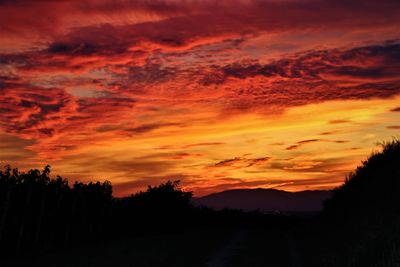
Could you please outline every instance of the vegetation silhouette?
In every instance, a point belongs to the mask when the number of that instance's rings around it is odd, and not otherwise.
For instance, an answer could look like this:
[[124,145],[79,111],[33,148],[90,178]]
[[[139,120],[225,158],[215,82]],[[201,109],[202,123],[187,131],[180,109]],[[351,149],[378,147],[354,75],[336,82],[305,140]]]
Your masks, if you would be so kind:
[[[178,181],[169,181],[123,198],[112,197],[112,185],[109,181],[84,183],[76,182],[70,186],[67,180],[59,176],[50,178],[50,166],[45,166],[43,170],[34,169],[27,172],[22,172],[7,165],[0,173],[0,261],[35,257],[79,246],[109,242],[123,243],[132,238],[143,241],[134,248],[146,244],[151,247],[156,245],[151,236],[169,236],[170,240],[177,240],[189,233],[199,236],[213,236],[226,232],[226,229],[238,229],[247,235],[245,244],[233,258],[232,266],[263,266],[263,262],[273,266],[400,266],[400,140],[395,139],[382,144],[382,151],[374,153],[350,174],[342,185],[334,189],[331,198],[325,202],[323,211],[315,216],[305,215],[277,215],[226,209],[218,211],[193,205],[192,194],[181,189]],[[178,244],[174,245],[189,255],[195,253],[185,249],[189,244]],[[200,245],[212,247],[216,244],[207,240],[199,240]],[[169,263],[163,266],[178,266],[168,257]],[[272,251],[269,258],[263,256],[266,251]],[[181,242],[194,242],[190,238]],[[144,240],[152,240],[148,245]],[[182,266],[191,266],[187,262]],[[160,256],[161,263],[165,259]],[[139,266],[153,266],[144,264]]]
[[[155,234],[180,232],[190,229],[227,228],[248,222],[263,224],[262,214],[256,212],[248,214],[238,210],[228,210],[216,211],[203,207],[194,207],[192,203],[192,192],[186,192],[179,187],[179,181],[168,181],[157,186],[149,186],[146,191],[142,191],[123,198],[113,198],[112,193],[112,186],[110,182],[91,182],[87,183],[75,182],[71,187],[67,180],[59,176],[54,179],[50,177],[50,166],[46,166],[43,170],[34,169],[27,172],[22,172],[7,165],[0,173],[0,253],[2,258],[28,257],[79,245],[133,237],[155,235]],[[269,223],[279,224],[271,219]]]
[[400,140],[395,139],[391,141],[382,143],[382,151],[372,153],[354,172],[350,173],[342,185],[334,189],[332,197],[325,201],[323,212],[317,221],[310,226],[315,229],[306,233],[312,237],[308,239],[309,266],[400,266]]
[[107,181],[103,183],[98,182],[85,184],[76,182],[70,187],[67,180],[59,176],[54,179],[50,179],[50,166],[46,166],[42,171],[35,169],[24,173],[7,166],[0,173],[0,237],[1,251],[6,255],[22,254],[28,251],[39,250],[44,246],[55,247],[62,247],[74,242],[88,240],[95,236],[104,235],[102,230],[109,226],[111,210],[113,204],[111,183]]

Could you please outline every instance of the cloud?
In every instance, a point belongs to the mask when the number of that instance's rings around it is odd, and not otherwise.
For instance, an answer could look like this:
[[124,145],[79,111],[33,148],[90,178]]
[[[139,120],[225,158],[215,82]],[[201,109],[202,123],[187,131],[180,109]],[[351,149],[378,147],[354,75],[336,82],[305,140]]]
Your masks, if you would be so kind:
[[307,157],[307,155],[302,155],[293,158],[285,159],[278,159],[271,162],[269,166],[268,165],[269,170],[278,170],[287,171],[291,173],[290,175],[296,177],[294,178],[300,177],[303,172],[309,174],[313,173],[318,174],[314,179],[319,179],[324,177],[328,174],[338,174],[337,178],[344,178],[345,175],[341,176],[339,175],[346,174],[350,170],[347,170],[348,164],[348,159],[338,158],[334,157],[330,158],[310,157]]
[[216,168],[225,167],[237,169],[242,168],[247,168],[258,165],[261,165],[267,162],[272,158],[270,157],[253,158],[239,157],[234,157],[236,158],[222,160],[216,163],[212,166],[207,167],[210,168]]
[[[204,77],[199,80],[200,85],[208,85],[213,84],[219,88],[227,90],[226,101],[230,101],[230,107],[226,107],[225,111],[246,110],[265,110],[271,113],[271,106],[276,110],[291,106],[296,106],[332,100],[368,99],[376,97],[387,98],[400,93],[400,81],[397,76],[399,66],[391,58],[399,53],[400,47],[397,43],[391,44],[378,45],[339,50],[340,49],[313,51],[278,60],[267,64],[253,63],[235,63],[221,67],[214,67],[214,71],[207,71]],[[352,69],[344,75],[344,69]]]
[[385,127],[388,129],[395,130],[399,130],[400,129],[400,125],[393,125]]
[[131,99],[113,96],[109,97],[87,98],[77,98],[58,88],[43,88],[31,86],[28,84],[18,82],[12,84],[8,83],[4,88],[1,88],[0,103],[2,114],[0,118],[0,125],[3,131],[10,134],[14,134],[25,139],[36,139],[39,141],[29,146],[30,149],[40,154],[51,158],[56,157],[57,151],[65,151],[78,145],[82,145],[82,141],[77,140],[74,136],[82,134],[91,134],[94,128],[99,127],[104,124],[115,122],[116,117],[120,120],[125,116],[120,113],[124,110],[131,110],[135,102]]
[[229,167],[234,165],[234,164],[242,161],[242,159],[238,157],[235,158],[223,160],[214,164],[215,167],[227,167],[227,166]]
[[[302,146],[306,144],[320,142],[330,142],[338,144],[343,144],[349,142],[348,140],[337,140],[319,139],[305,139],[307,140],[302,140],[297,142],[296,144],[286,147],[286,150],[294,150],[298,149]],[[328,135],[332,134],[328,132],[329,134],[324,133],[326,134],[321,133],[321,135]]]
[[303,140],[299,141],[294,145],[289,146],[285,149],[288,150],[293,150],[297,149],[301,146],[305,144],[317,142],[322,141],[319,139],[306,139],[308,140]]
[[[112,134],[120,136],[149,133],[153,130],[171,126],[181,127],[188,122],[180,120],[183,114],[198,114],[208,109],[209,114],[203,120],[208,122],[217,116],[227,118],[236,114],[257,112],[263,114],[281,113],[286,109],[291,107],[334,100],[369,99],[373,97],[387,98],[400,93],[400,82],[392,74],[397,65],[393,58],[398,56],[400,45],[395,42],[386,42],[381,44],[344,49],[316,50],[289,55],[266,64],[251,61],[246,63],[241,61],[222,66],[214,65],[195,65],[177,64],[169,65],[161,56],[147,59],[138,65],[135,58],[124,61],[133,51],[119,50],[118,45],[112,46],[112,40],[116,35],[110,33],[110,40],[100,41],[98,45],[104,45],[104,51],[111,45],[109,52],[91,51],[94,46],[57,47],[51,44],[48,49],[4,56],[1,63],[0,84],[2,108],[3,114],[1,124],[4,131],[28,138],[42,138],[41,143],[31,147],[36,151],[45,149],[46,144],[56,149],[77,144],[64,141],[62,144],[49,143],[47,138],[60,138],[72,134]],[[348,66],[356,66],[362,68],[382,69],[380,78],[372,77],[365,79],[368,70],[360,81],[358,73],[351,78],[351,72],[347,73],[345,77],[336,71]],[[142,117],[151,117],[151,121],[144,123],[135,119],[135,114]],[[343,118],[329,121],[330,124],[351,122]],[[170,60],[179,60],[179,54],[174,54]],[[299,143],[286,148],[290,150],[298,148]],[[207,77],[212,73],[216,74],[212,81]],[[50,152],[42,155],[57,153],[52,148]],[[203,145],[218,145],[207,142]],[[189,150],[190,146],[182,147]]]
[[340,144],[348,143],[350,141],[346,140],[333,140],[332,142]]
[[168,160],[181,160],[195,158],[203,157],[205,155],[201,153],[194,153],[182,152],[178,152],[176,153],[168,154],[162,157]]
[[15,85],[15,87],[8,87],[1,90],[0,103],[2,107],[2,115],[0,119],[1,126],[6,132],[20,134],[24,136],[39,137],[52,136],[56,125],[65,121],[65,116],[73,113],[76,107],[75,99],[60,89],[54,88],[50,90],[38,88],[33,88]]
[[205,143],[200,143],[188,144],[181,147],[184,149],[196,147],[203,146],[214,146],[223,145],[227,143],[221,142],[203,142]]
[[331,135],[337,132],[333,131],[325,131],[327,132],[322,132],[318,134],[320,135]]
[[[316,1],[302,2],[296,1],[284,2],[267,0],[263,1],[247,1],[237,0],[233,5],[231,1],[203,1],[199,2],[189,1],[86,1],[82,3],[75,1],[6,1],[0,7],[0,34],[9,39],[19,37],[19,41],[36,40],[45,37],[49,39],[60,39],[59,34],[85,29],[87,37],[92,32],[92,38],[97,38],[96,43],[107,42],[108,35],[96,36],[96,30],[107,33],[101,25],[105,25],[120,36],[131,37],[126,40],[146,40],[160,45],[173,47],[186,45],[201,39],[225,35],[252,33],[258,33],[264,31],[272,32],[290,30],[306,30],[330,28],[342,29],[387,27],[398,24],[399,20],[397,14],[400,6],[397,1],[387,0],[383,2],[354,0],[350,1]],[[113,38],[114,43],[119,39]],[[36,14],[42,14],[39,18]]]
[[124,128],[123,130],[130,133],[135,134],[141,134],[145,133],[158,129],[165,127],[176,126],[181,126],[181,124],[175,123],[154,123],[152,124],[145,124],[132,128]]
[[332,124],[340,124],[347,123],[351,123],[351,120],[347,120],[341,119],[343,120],[332,120],[327,123]]
[[[1,152],[0,157],[0,165],[10,164],[11,166],[23,168],[31,164],[35,161],[34,158],[35,156],[33,152],[26,149],[26,147],[35,143],[35,140],[26,140],[10,135],[0,132],[0,138],[2,141],[0,144],[0,148]],[[25,160],[28,158],[30,159],[29,163]]]

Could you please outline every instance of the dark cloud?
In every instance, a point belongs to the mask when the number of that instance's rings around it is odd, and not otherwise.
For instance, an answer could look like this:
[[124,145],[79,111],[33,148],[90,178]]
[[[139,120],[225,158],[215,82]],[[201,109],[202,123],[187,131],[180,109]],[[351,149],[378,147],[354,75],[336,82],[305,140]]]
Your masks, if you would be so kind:
[[221,167],[232,166],[234,163],[242,161],[242,159],[238,157],[235,157],[237,158],[223,160],[214,164],[215,167]]
[[[399,71],[398,62],[392,61],[393,54],[400,54],[400,44],[394,43],[394,44],[363,47],[355,48],[348,50],[330,50],[312,51],[294,58],[283,59],[264,65],[257,63],[244,64],[236,63],[222,67],[222,73],[216,69],[211,73],[212,77],[205,76],[202,81],[206,81],[208,85],[213,81],[217,84],[225,82],[230,77],[241,79],[245,79],[257,76],[285,78],[289,78],[294,79],[301,78],[308,82],[325,80],[332,81],[336,78],[343,79],[341,76],[347,76],[351,78],[366,78],[370,79],[383,78],[391,79],[396,78]],[[370,66],[363,66],[361,62],[367,62],[376,65]],[[330,74],[334,77],[325,77]],[[359,66],[348,64],[360,64]]]
[[[267,31],[271,32],[289,30],[331,28],[346,29],[395,25],[399,23],[398,12],[400,5],[397,1],[388,0],[381,2],[352,0],[328,1],[310,1],[306,2],[296,1],[235,1],[235,5],[228,1],[150,1],[89,1],[80,2],[74,1],[14,1],[8,1],[0,7],[0,25],[7,25],[2,27],[0,32],[4,34],[15,33],[19,31],[28,34],[30,30],[35,34],[55,35],[59,32],[65,32],[66,24],[72,20],[77,19],[83,20],[87,17],[102,18],[102,26],[86,26],[84,36],[96,43],[103,44],[129,41],[146,40],[169,47],[183,46],[197,39],[230,34],[241,34],[251,32]],[[148,20],[135,22],[130,21],[129,12],[149,17],[154,16],[162,18],[155,21]],[[85,27],[78,27],[72,35],[76,36]],[[118,36],[109,40],[109,31],[113,31]],[[63,45],[56,47],[56,51],[64,50]],[[72,43],[83,43],[78,38]],[[65,49],[70,51],[68,44]],[[106,29],[110,24],[112,28]]]
[[321,141],[323,140],[317,139],[306,139],[308,140],[303,140],[299,141],[295,144],[287,147],[286,150],[293,150],[297,149],[301,146],[305,144],[317,142]]
[[[230,93],[225,97],[230,104],[229,111],[242,110],[264,109],[269,112],[272,106],[276,110],[290,106],[296,106],[332,100],[386,98],[394,96],[400,93],[400,81],[397,74],[399,70],[398,63],[391,61],[390,57],[400,51],[400,45],[396,43],[391,43],[344,50],[335,49],[329,50],[313,51],[281,59],[265,65],[257,63],[236,63],[220,68],[214,67],[213,71],[209,70],[198,82],[203,85],[208,85],[214,82],[219,88],[228,88]],[[246,83],[246,80],[251,80],[251,84]]]
[[149,63],[151,64],[147,64],[143,67],[135,66],[130,67],[128,72],[129,78],[129,83],[161,83],[173,78],[176,71],[177,70],[175,70],[171,68],[163,68],[158,64],[153,64]]
[[353,122],[350,120],[346,120],[342,119],[344,120],[332,120],[327,123],[332,124],[338,124],[349,123]]
[[297,143],[300,145],[310,143],[312,143],[317,142],[322,140],[318,139],[308,139],[306,140],[302,140]]
[[392,126],[387,126],[387,129],[396,130],[400,130],[400,125],[390,125]]
[[[308,140],[304,140],[300,141],[293,145],[287,147],[286,150],[295,150],[302,146],[306,144],[318,142],[331,142],[339,144],[341,144],[349,142],[348,140],[336,140],[318,139],[306,139]],[[328,132],[327,133],[329,134],[325,134],[321,133],[321,135],[328,135],[332,133]]]
[[337,76],[346,76],[354,78],[379,79],[377,78],[389,78],[391,77],[396,78],[399,71],[397,67],[395,68],[390,68],[379,66],[381,67],[370,67],[350,66],[343,66],[335,68],[330,72],[334,75]]
[[328,131],[326,132],[322,132],[318,134],[321,135],[331,135],[337,132],[332,131]]
[[132,128],[125,128],[124,131],[134,134],[142,134],[148,132],[165,127],[174,126],[179,126],[182,124],[172,123],[154,123],[152,124],[145,124]]
[[75,99],[60,89],[54,88],[48,90],[46,89],[30,87],[23,87],[25,85],[21,85],[22,87],[16,88],[5,88],[0,96],[0,104],[2,107],[2,115],[0,118],[0,122],[3,128],[6,132],[19,134],[23,133],[27,134],[31,133],[35,133],[38,135],[51,136],[55,130],[48,127],[42,128],[43,122],[44,121],[48,122],[45,124],[52,126],[61,118],[74,111]]
[[264,163],[270,160],[272,158],[270,157],[263,157],[261,158],[250,159],[246,160],[248,161],[248,167],[249,167],[260,164]]
[[332,141],[332,142],[340,144],[348,143],[350,141],[346,140],[336,140]]
[[218,167],[216,168],[223,167],[242,168],[246,168],[251,167],[255,165],[259,165],[264,163],[270,160],[272,158],[270,157],[253,158],[239,157],[235,157],[235,158],[223,160],[216,163],[211,167]]
[[18,82],[12,85],[1,89],[0,100],[0,107],[1,112],[0,121],[1,130],[9,134],[13,134],[22,138],[38,140],[35,144],[30,145],[29,149],[39,153],[41,156],[51,158],[57,157],[58,152],[69,151],[86,142],[91,142],[89,139],[81,140],[75,136],[84,135],[91,135],[98,127],[100,130],[102,125],[106,125],[112,123],[117,123],[124,118],[123,113],[128,110],[132,111],[135,101],[129,98],[125,98],[112,95],[108,97],[96,97],[76,98],[62,89],[56,88],[44,88],[32,86],[26,83]]
[[[49,54],[57,54],[73,56],[87,56],[96,54],[97,55],[102,54],[106,52],[107,46],[103,46],[94,42],[79,42],[75,43],[71,42],[58,42],[60,41],[50,44],[46,52]],[[113,48],[107,51],[114,52],[115,48]]]
[[300,147],[298,146],[300,145],[293,145],[289,146],[285,149],[288,150],[294,150]]

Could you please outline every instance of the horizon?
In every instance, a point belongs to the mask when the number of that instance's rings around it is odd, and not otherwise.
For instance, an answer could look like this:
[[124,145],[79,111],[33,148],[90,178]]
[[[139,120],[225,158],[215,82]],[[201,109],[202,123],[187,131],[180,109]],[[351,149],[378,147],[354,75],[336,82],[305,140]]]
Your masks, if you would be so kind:
[[[296,191],[292,191],[271,187],[244,187],[230,188],[225,190],[212,192],[213,193],[209,193],[202,195],[196,195],[191,191],[187,191],[179,185],[178,188],[184,192],[188,192],[193,193],[192,198],[200,198],[212,195],[213,194],[217,194],[231,191],[250,190],[248,191],[263,190],[268,190],[284,192],[291,193],[297,193],[311,191],[311,192],[316,191],[331,191],[336,188],[320,189],[309,189]],[[114,187],[112,183],[110,184],[113,188],[112,196],[115,198],[120,198],[129,197],[136,194],[144,192],[150,187],[159,186],[168,182],[172,182],[176,181],[181,182],[180,180],[165,180],[158,184],[148,184],[146,188],[140,189],[136,191],[133,191],[124,195],[114,195]],[[82,182],[80,181],[71,179],[71,180],[66,177],[59,176],[68,182],[68,186],[71,187],[73,186],[74,182]],[[93,179],[87,182],[95,183],[100,182],[100,183],[111,182],[107,180],[99,180]],[[51,179],[55,179],[55,177],[60,177],[56,174],[51,175],[52,171],[51,171],[49,177]],[[21,170],[17,168],[20,173],[26,173],[30,171],[30,170]],[[42,171],[42,168],[36,168],[31,170],[37,170]],[[15,169],[12,165],[10,169]],[[51,170],[51,165],[49,169]]]
[[70,183],[108,180],[112,182],[114,196],[125,196],[170,180],[180,180],[182,189],[193,192],[196,197],[234,189],[274,189],[292,192],[310,190],[330,190],[343,183],[347,175],[380,146],[376,143],[399,136],[400,130],[400,15],[400,2],[388,0],[383,2],[354,0],[277,1],[273,0],[201,1],[94,1],[35,1],[18,0],[0,2],[0,57],[0,163],[26,170],[51,164],[53,173],[69,179]]

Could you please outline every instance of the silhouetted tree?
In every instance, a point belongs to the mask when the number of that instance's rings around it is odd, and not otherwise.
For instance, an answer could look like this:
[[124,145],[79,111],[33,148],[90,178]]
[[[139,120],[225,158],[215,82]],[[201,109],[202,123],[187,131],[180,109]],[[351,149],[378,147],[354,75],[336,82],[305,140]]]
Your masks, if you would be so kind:
[[137,235],[137,229],[153,232],[168,231],[182,227],[192,218],[194,208],[191,204],[192,193],[183,191],[179,186],[179,181],[168,181],[157,186],[149,186],[146,191],[137,193],[125,198],[113,198],[111,183],[107,181],[103,182],[90,182],[86,184],[81,182],[76,182],[70,187],[66,179],[58,176],[54,179],[50,177],[50,166],[48,165],[42,170],[33,169],[25,173],[11,168],[8,164],[0,173],[0,253],[11,255],[58,247],[68,246],[72,244],[129,235]]
[[[395,248],[400,248],[400,140],[394,138],[392,141],[382,143],[382,151],[373,153],[353,172],[349,174],[344,183],[333,191],[332,197],[325,202],[319,229],[315,234],[318,238],[313,242],[319,245],[312,248],[316,266],[398,266],[394,263],[387,263],[387,259],[398,253]],[[321,257],[314,256],[320,253]]]
[[7,165],[0,173],[0,256],[25,256],[31,253],[45,252],[51,250],[99,240],[126,238],[131,236],[148,235],[181,231],[194,227],[198,228],[217,227],[225,228],[242,223],[246,220],[253,221],[260,221],[260,214],[245,214],[241,211],[233,210],[216,211],[206,208],[197,208],[192,205],[192,192],[186,192],[179,186],[180,181],[168,181],[156,186],[148,186],[147,190],[122,198],[113,198],[112,193],[112,186],[110,182],[92,182],[86,183],[76,182],[70,186],[67,180],[59,176],[52,178],[49,164],[43,170],[33,169],[26,172],[22,172]]

